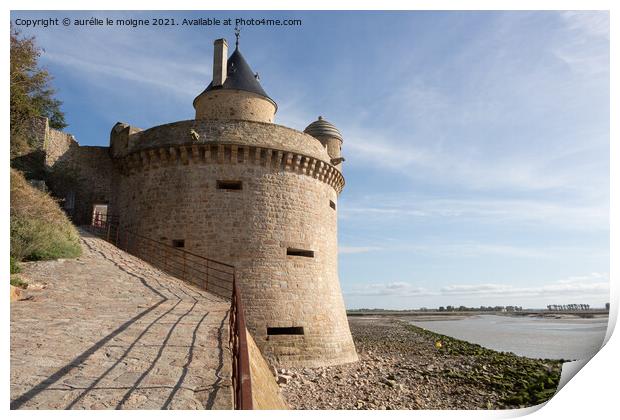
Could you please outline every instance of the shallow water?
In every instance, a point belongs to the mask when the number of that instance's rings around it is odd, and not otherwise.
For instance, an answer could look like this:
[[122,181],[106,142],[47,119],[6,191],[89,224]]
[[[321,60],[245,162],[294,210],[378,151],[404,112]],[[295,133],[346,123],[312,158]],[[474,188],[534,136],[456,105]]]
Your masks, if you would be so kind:
[[458,320],[408,321],[412,324],[438,333],[481,345],[494,350],[510,352],[526,357],[574,360],[592,357],[600,348],[604,339],[607,327],[607,318],[577,319],[557,319],[487,315],[479,315]]

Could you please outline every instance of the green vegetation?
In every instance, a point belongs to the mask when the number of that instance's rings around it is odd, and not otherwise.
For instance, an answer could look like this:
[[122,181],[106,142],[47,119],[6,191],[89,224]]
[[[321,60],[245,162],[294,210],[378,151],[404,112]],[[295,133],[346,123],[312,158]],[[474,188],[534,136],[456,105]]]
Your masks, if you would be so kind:
[[17,260],[12,256],[10,258],[10,274],[16,274],[20,272],[21,270]]
[[11,169],[10,225],[11,237],[11,256],[15,261],[28,260],[43,260],[61,258],[70,258],[80,256],[81,250],[78,232],[55,201],[47,194],[31,186],[19,171]]
[[17,275],[21,270],[17,260],[11,256],[10,259],[10,284],[13,286],[25,289],[29,285],[20,279]]
[[456,380],[479,384],[481,388],[494,389],[501,397],[501,406],[496,408],[526,407],[543,403],[549,400],[555,393],[559,382],[563,360],[533,359],[517,356],[512,353],[499,352],[487,349],[481,346],[432,332],[422,328],[407,324],[407,328],[429,339],[429,345],[435,346],[436,350],[453,356],[461,356],[469,362],[470,367],[466,369],[446,369],[441,374]]
[[[38,61],[42,51],[36,44],[33,37],[21,37],[18,31],[12,28],[10,36],[10,149],[12,165],[22,167],[27,173],[41,175],[38,179],[44,179],[45,173],[40,170],[36,171],[29,167],[32,162],[38,163],[36,157],[29,160],[29,156],[37,154],[37,144],[31,133],[30,129],[33,119],[39,117],[48,117],[50,127],[60,129],[66,127],[64,116],[60,109],[61,102],[54,97],[55,91],[50,85],[51,77],[47,71],[39,66]],[[18,170],[11,169],[10,225],[11,239],[11,274],[19,271],[18,262],[22,260],[40,260],[75,257],[81,254],[78,233],[54,199],[44,192],[32,187]],[[21,287],[27,285],[13,275],[10,283]]]
[[11,276],[10,281],[10,283],[12,286],[20,288],[25,289],[28,287],[28,283],[27,283],[23,281],[17,276]]
[[10,36],[10,126],[11,158],[29,153],[33,149],[34,141],[29,134],[29,125],[33,117],[47,117],[51,128],[61,129],[66,127],[64,116],[60,109],[61,102],[54,97],[55,91],[50,84],[52,78],[46,70],[39,67],[38,60],[42,51],[35,43],[34,37],[20,37],[20,33],[12,28]]

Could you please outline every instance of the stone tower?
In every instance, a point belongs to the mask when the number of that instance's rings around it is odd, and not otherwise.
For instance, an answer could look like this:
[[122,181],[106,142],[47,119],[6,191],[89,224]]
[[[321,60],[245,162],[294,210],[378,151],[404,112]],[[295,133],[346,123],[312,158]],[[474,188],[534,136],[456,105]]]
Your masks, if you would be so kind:
[[317,121],[310,124],[304,131],[306,133],[318,139],[327,151],[332,163],[340,170],[342,169],[342,163],[344,159],[341,154],[343,139],[341,134],[337,128],[333,125],[319,116]]
[[110,151],[119,173],[112,183],[109,213],[119,215],[121,227],[207,257],[235,265],[245,308],[248,329],[266,357],[284,366],[322,366],[357,361],[357,356],[350,332],[338,278],[337,221],[338,196],[344,186],[341,152],[342,136],[334,126],[321,118],[310,125],[302,132],[272,123],[278,106],[265,92],[237,46],[229,57],[227,40],[215,40],[212,82],[194,99],[195,119],[171,123],[142,130],[119,123],[112,129]]

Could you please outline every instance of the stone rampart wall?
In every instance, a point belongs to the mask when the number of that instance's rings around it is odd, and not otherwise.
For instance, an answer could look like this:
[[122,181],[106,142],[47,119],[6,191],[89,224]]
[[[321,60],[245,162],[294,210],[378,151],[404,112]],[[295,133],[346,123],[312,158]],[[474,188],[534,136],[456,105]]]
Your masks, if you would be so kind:
[[[337,213],[330,202],[337,204],[337,196],[344,183],[342,176],[334,167],[316,159],[290,152],[239,145],[218,144],[209,145],[182,145],[141,151],[127,156],[120,171],[117,210],[123,226],[151,238],[171,244],[183,241],[185,250],[234,265],[246,309],[248,327],[265,356],[278,364],[287,365],[319,366],[355,361],[357,357],[349,330],[337,272]],[[303,328],[303,334],[268,334],[268,328],[291,328]],[[290,250],[312,252],[312,256],[288,255]],[[222,182],[236,184],[236,189],[220,188]]]

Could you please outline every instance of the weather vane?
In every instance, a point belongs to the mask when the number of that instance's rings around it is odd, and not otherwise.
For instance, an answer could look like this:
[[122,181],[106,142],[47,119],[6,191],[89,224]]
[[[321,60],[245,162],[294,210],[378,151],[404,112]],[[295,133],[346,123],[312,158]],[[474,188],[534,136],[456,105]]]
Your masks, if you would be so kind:
[[236,48],[238,48],[239,44],[240,33],[240,29],[238,25],[238,23],[235,27],[236,44]]

